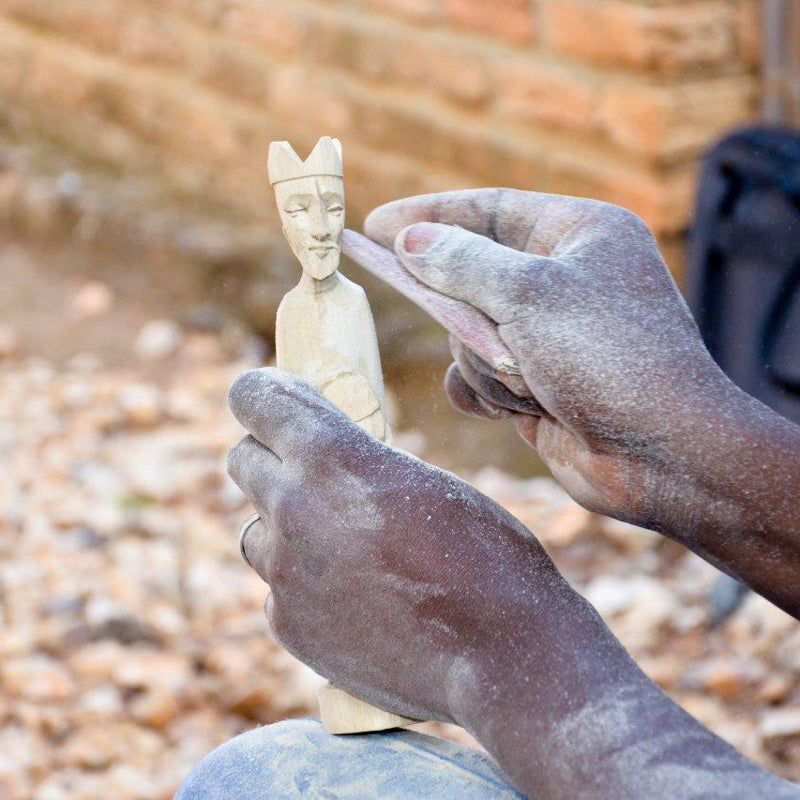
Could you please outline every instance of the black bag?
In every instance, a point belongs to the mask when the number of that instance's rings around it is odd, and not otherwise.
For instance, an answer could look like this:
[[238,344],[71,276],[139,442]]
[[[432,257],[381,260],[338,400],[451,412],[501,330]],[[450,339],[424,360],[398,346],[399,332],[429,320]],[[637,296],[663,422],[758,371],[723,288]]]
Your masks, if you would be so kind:
[[784,416],[800,423],[800,136],[786,129],[754,128],[737,131],[723,140],[705,157],[691,241],[688,286],[689,302],[711,355],[736,384]]

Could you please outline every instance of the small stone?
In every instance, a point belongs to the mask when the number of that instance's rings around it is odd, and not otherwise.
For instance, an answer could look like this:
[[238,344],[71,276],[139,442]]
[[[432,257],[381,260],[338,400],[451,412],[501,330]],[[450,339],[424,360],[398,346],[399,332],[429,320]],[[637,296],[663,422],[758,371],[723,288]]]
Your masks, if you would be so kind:
[[620,613],[631,607],[636,600],[636,589],[631,581],[611,576],[600,576],[592,581],[586,588],[584,594],[586,598],[602,616],[609,616]]
[[123,703],[119,690],[107,682],[85,693],[79,700],[78,707],[82,715],[87,718],[94,718],[107,719],[117,717],[123,713]]
[[[681,608],[672,591],[663,582],[647,576],[640,575],[627,581],[629,590],[634,593],[635,599],[626,609],[609,615],[614,618],[612,628],[621,639],[624,645],[635,650],[652,645],[672,621],[679,615]],[[628,596],[623,596],[621,587],[615,589],[616,594],[610,596],[605,602],[610,604],[612,600],[619,608],[623,603],[628,603]]]
[[0,359],[9,359],[14,357],[19,354],[19,350],[20,344],[18,335],[15,329],[11,326],[4,323],[0,323]]
[[747,684],[746,677],[743,672],[730,663],[721,662],[712,665],[705,677],[705,686],[709,692],[725,700],[731,700],[740,696],[743,692]]
[[758,731],[763,740],[800,736],[800,709],[793,708],[770,710],[760,718]]
[[653,547],[663,540],[662,536],[656,532],[607,517],[601,517],[601,530],[605,537],[627,552],[636,553]]
[[719,700],[705,695],[697,694],[690,694],[680,698],[679,701],[684,710],[704,725],[715,730],[723,716],[722,707]]
[[183,342],[183,336],[180,326],[172,320],[164,319],[157,319],[149,322],[142,327],[134,343],[134,351],[137,357],[144,361],[156,361],[165,359],[175,354]]
[[27,800],[33,796],[33,787],[31,782],[27,775],[20,771],[16,770],[12,764],[4,765],[0,763],[0,796],[6,800]]
[[100,317],[108,313],[114,305],[114,294],[107,284],[97,281],[88,281],[72,296],[70,303],[70,311],[73,317],[80,320]]
[[68,365],[70,370],[80,373],[85,374],[97,373],[103,366],[103,360],[98,354],[84,351],[76,354],[69,360]]
[[151,427],[155,425],[163,418],[165,406],[164,396],[158,387],[148,384],[131,384],[122,388],[117,396],[117,401],[127,423],[137,427]]
[[393,446],[399,449],[417,456],[421,457],[427,446],[426,435],[417,429],[397,432],[394,436]]
[[83,683],[90,683],[112,680],[118,668],[127,657],[128,650],[117,642],[105,640],[85,645],[74,653],[69,661],[70,668]]
[[30,657],[9,660],[0,667],[3,689],[11,695],[37,701],[49,701],[68,699],[74,692],[74,683],[68,671],[58,663],[44,656],[35,655]]
[[661,655],[653,658],[643,657],[637,658],[637,662],[642,669],[657,685],[666,690],[672,689],[678,682],[681,676],[683,665],[679,659],[669,656]]
[[797,621],[789,615],[759,595],[750,593],[737,613],[728,621],[726,628],[733,644],[746,646],[756,654],[767,656],[771,655],[782,641],[797,629]]
[[105,768],[115,762],[121,761],[133,765],[151,763],[155,755],[164,749],[165,743],[162,737],[154,732],[128,721],[104,720],[81,726],[72,735],[68,737],[58,752],[59,761],[66,766],[95,770]]
[[[117,800],[159,800],[173,796],[178,787],[180,781],[176,782],[166,791],[160,790],[149,769],[143,768],[134,768],[122,762],[111,766],[103,775],[104,786],[107,790],[106,796],[115,798]],[[185,777],[185,773],[180,777]]]
[[91,769],[101,769],[107,767],[119,756],[121,744],[109,735],[105,725],[101,724],[81,727],[67,741],[60,751],[60,761],[66,765]]
[[134,697],[130,704],[130,710],[134,719],[141,723],[157,729],[164,728],[176,718],[181,710],[181,705],[173,692],[161,686],[156,686]]
[[156,687],[169,690],[174,693],[183,691],[191,681],[191,669],[186,659],[176,654],[155,652],[146,650],[133,653],[129,653],[116,672],[114,678],[116,685],[129,689],[151,689]]
[[74,382],[64,387],[62,395],[62,401],[65,407],[71,409],[79,409],[88,407],[94,398],[91,388],[85,382]]
[[773,704],[778,703],[786,699],[794,687],[794,682],[784,675],[771,675],[758,690],[756,694],[757,699],[761,701]]
[[219,339],[217,336],[209,334],[194,334],[188,338],[183,346],[183,354],[188,360],[199,363],[214,363],[222,360],[224,353]]
[[56,181],[56,188],[61,196],[67,198],[73,198],[79,195],[83,187],[83,181],[80,174],[72,171],[68,171],[61,174]]

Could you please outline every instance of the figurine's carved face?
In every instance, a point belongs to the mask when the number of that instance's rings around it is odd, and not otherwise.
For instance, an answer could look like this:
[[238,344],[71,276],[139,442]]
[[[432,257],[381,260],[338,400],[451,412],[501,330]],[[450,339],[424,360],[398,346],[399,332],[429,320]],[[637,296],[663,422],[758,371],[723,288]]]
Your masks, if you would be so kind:
[[322,280],[335,272],[339,265],[341,241],[345,223],[343,179],[333,176],[312,176],[281,182],[275,185],[275,193],[284,234],[305,272],[315,279]]

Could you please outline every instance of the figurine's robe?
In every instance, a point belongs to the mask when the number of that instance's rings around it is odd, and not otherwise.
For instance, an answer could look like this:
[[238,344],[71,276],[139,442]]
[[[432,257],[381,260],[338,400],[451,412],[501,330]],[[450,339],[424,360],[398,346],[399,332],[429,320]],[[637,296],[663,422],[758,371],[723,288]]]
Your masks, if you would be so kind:
[[314,281],[303,281],[285,295],[278,309],[276,324],[276,355],[277,367],[303,378],[358,424],[378,439],[389,444],[391,433],[386,418],[380,358],[374,324],[367,297],[363,289],[337,272],[338,281],[330,284]]

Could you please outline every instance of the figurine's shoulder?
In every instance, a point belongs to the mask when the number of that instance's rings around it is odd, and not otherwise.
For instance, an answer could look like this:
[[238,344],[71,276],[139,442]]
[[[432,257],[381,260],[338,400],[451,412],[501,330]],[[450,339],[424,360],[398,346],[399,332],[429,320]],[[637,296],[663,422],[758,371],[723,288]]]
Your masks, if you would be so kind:
[[341,273],[339,273],[339,283],[337,288],[341,287],[341,291],[354,295],[352,296],[366,297],[366,294],[363,288],[358,284],[348,278]]
[[296,305],[303,302],[303,300],[307,297],[308,293],[302,291],[302,287],[298,284],[284,295],[281,300],[279,306],[285,306]]
[[338,297],[344,297],[348,305],[363,311],[370,311],[369,302],[365,290],[358,284],[340,274],[340,281],[337,288],[341,293]]
[[314,295],[306,291],[299,285],[298,285],[284,295],[279,304],[278,309],[278,318],[288,315],[291,316],[298,315],[307,312],[315,303]]

